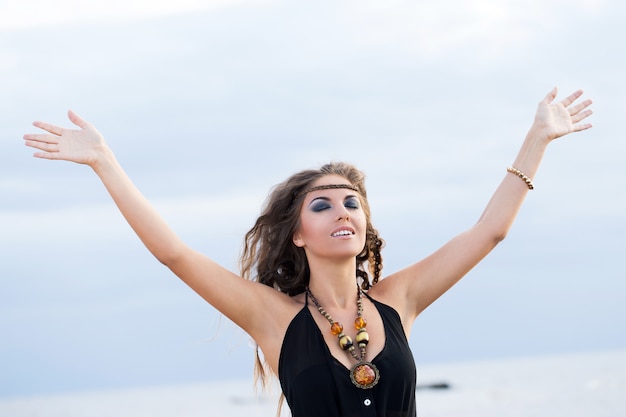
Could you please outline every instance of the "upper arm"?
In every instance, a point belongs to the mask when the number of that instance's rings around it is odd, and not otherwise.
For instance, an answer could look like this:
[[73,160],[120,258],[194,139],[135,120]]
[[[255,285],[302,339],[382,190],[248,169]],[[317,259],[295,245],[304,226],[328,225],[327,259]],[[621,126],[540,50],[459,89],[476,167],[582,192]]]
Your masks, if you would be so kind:
[[448,290],[465,275],[494,248],[501,239],[494,237],[493,233],[479,222],[472,228],[456,236],[430,255],[416,263],[389,276],[376,285],[383,296],[396,306],[404,322],[411,323],[420,313]]
[[186,246],[179,256],[167,265],[170,269],[200,296],[254,338],[257,342],[268,333],[277,333],[284,324],[278,320],[268,320],[268,316],[279,317],[285,317],[284,309],[289,308],[291,300],[288,296],[268,286],[247,280],[226,269],[202,254]]

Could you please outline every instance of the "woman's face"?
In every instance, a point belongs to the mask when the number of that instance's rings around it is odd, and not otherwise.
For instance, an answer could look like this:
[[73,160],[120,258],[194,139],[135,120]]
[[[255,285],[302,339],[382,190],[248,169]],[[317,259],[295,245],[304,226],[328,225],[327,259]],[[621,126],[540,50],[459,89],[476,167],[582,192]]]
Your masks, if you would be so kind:
[[[363,249],[365,244],[367,219],[362,207],[361,198],[357,191],[341,188],[325,189],[309,192],[304,198],[300,213],[300,225],[293,238],[293,242],[296,246],[304,248],[310,260],[312,256],[324,258],[337,258],[356,257]],[[323,176],[311,184],[312,187],[334,184],[342,184],[351,185],[349,181],[343,177],[331,174]]]

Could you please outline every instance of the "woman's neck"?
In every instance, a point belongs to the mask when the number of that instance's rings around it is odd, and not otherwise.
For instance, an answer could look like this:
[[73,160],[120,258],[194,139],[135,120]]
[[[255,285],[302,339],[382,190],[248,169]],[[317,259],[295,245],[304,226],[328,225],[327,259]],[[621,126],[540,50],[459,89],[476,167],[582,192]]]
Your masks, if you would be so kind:
[[356,273],[356,261],[338,264],[336,263],[329,263],[310,265],[310,281],[309,286],[310,290],[323,306],[330,308],[334,307],[343,309],[354,306],[357,288]]

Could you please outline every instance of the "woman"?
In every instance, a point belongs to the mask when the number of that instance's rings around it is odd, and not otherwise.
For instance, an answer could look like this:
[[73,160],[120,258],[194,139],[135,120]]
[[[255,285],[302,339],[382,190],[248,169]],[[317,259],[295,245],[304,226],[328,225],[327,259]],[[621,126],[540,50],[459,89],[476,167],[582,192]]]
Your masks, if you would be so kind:
[[25,144],[38,150],[33,156],[45,159],[66,160],[89,165],[100,178],[123,215],[151,253],[207,301],[251,335],[262,352],[264,364],[258,363],[257,368],[263,373],[265,365],[278,376],[293,416],[415,416],[415,367],[407,342],[413,322],[422,311],[445,292],[491,251],[506,235],[529,189],[547,145],[556,138],[592,127],[581,122],[591,114],[591,100],[577,101],[583,91],[578,91],[556,103],[556,87],[539,104],[534,121],[516,158],[476,224],[424,259],[378,281],[382,266],[380,252],[382,241],[371,224],[363,175],[349,164],[333,164],[296,174],[273,190],[264,211],[246,237],[241,269],[242,278],[185,245],[174,233],[130,181],[100,134],[92,125],[70,111],[69,119],[81,129],[71,130],[41,122],[33,123],[47,133],[24,135]]

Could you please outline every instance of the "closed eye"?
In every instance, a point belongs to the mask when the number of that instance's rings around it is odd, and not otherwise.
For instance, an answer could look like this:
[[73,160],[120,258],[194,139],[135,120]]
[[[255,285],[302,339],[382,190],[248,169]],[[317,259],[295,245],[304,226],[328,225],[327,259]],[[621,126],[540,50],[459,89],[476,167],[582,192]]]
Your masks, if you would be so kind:
[[349,197],[344,201],[344,205],[346,208],[353,209],[359,209],[360,207],[360,202],[357,197]]
[[331,208],[330,204],[325,201],[321,200],[319,200],[310,206],[310,207],[313,212],[320,212],[324,210]]

